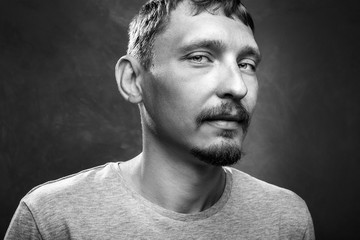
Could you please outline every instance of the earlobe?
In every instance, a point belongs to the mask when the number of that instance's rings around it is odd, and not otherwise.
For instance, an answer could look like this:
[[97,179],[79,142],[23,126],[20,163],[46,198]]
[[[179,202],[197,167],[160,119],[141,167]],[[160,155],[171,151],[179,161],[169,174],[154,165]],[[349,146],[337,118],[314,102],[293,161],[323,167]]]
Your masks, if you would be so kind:
[[120,58],[115,67],[115,75],[119,90],[122,96],[128,101],[132,103],[140,103],[142,100],[142,91],[140,83],[142,79],[142,74],[143,70],[137,59],[131,56],[127,55]]

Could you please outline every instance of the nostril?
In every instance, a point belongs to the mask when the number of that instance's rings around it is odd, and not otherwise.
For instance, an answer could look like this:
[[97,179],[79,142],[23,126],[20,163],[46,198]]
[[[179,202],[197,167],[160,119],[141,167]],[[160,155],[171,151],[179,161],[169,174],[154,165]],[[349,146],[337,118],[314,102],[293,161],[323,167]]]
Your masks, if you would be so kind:
[[224,95],[223,93],[223,98],[232,98],[230,99],[234,98],[234,95],[229,93],[225,93]]

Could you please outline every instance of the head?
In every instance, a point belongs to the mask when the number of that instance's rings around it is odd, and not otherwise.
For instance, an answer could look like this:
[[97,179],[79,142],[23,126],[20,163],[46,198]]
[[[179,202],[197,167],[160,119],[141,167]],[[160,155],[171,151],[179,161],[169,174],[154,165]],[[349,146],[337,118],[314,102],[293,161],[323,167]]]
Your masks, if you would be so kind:
[[[175,10],[179,4],[185,0],[151,0],[143,5],[138,14],[134,18],[130,24],[129,29],[129,41],[127,54],[131,55],[138,59],[138,60],[145,69],[149,69],[152,61],[153,53],[152,49],[156,36],[163,32],[166,28],[169,22],[171,12]],[[235,16],[254,31],[254,24],[252,18],[240,0],[190,0],[193,10],[193,14],[196,15],[207,10],[215,14],[218,9],[222,10],[227,17],[231,17]]]
[[187,0],[181,1],[151,0],[143,6],[139,13],[130,24],[128,54],[118,61],[116,75],[120,91],[126,99],[139,105],[144,133],[144,145],[147,139],[152,139],[147,143],[165,146],[179,152],[185,152],[197,159],[212,165],[231,165],[241,158],[242,142],[245,136],[256,101],[258,87],[256,75],[256,68],[260,60],[260,54],[253,35],[254,26],[251,17],[239,0],[225,1]]

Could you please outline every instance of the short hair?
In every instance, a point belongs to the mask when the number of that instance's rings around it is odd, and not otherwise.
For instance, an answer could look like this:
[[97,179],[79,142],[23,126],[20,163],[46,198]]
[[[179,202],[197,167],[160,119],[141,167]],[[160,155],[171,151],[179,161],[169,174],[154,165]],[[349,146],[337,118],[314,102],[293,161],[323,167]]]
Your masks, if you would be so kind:
[[[153,57],[153,53],[152,51],[154,42],[157,35],[164,31],[169,21],[171,11],[175,10],[179,3],[183,2],[184,0],[148,0],[141,8],[138,14],[134,17],[129,26],[129,41],[127,54],[131,55],[136,58],[145,69],[145,70],[149,70]],[[241,0],[185,0],[191,3],[194,11],[194,16],[204,11],[207,11],[215,14],[218,9],[222,9],[225,15],[225,16],[232,18],[233,14],[254,32],[254,23],[252,17],[241,2]]]

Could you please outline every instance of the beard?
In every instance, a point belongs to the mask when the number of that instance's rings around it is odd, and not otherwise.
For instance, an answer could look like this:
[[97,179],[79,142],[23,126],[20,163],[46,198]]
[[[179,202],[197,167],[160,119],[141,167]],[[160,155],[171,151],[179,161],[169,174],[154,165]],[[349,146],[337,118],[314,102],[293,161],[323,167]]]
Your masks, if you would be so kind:
[[203,162],[215,166],[227,166],[232,165],[236,163],[240,160],[243,155],[243,153],[240,147],[234,144],[226,143],[227,142],[223,142],[219,145],[213,145],[207,148],[203,149],[198,148],[196,147],[192,149],[191,150],[191,154]]
[[[238,162],[244,154],[242,150],[240,145],[229,142],[236,137],[236,132],[229,130],[224,130],[218,135],[224,139],[220,144],[215,144],[203,149],[195,147],[190,150],[191,154],[203,162],[215,166],[227,166],[232,165]],[[241,123],[243,134],[246,135],[250,122],[250,114],[242,104],[236,104],[227,102],[229,103],[223,103],[219,106],[209,109],[202,111],[196,119],[197,125],[199,127],[205,122],[217,118],[217,116],[235,114],[239,119],[239,123]]]

